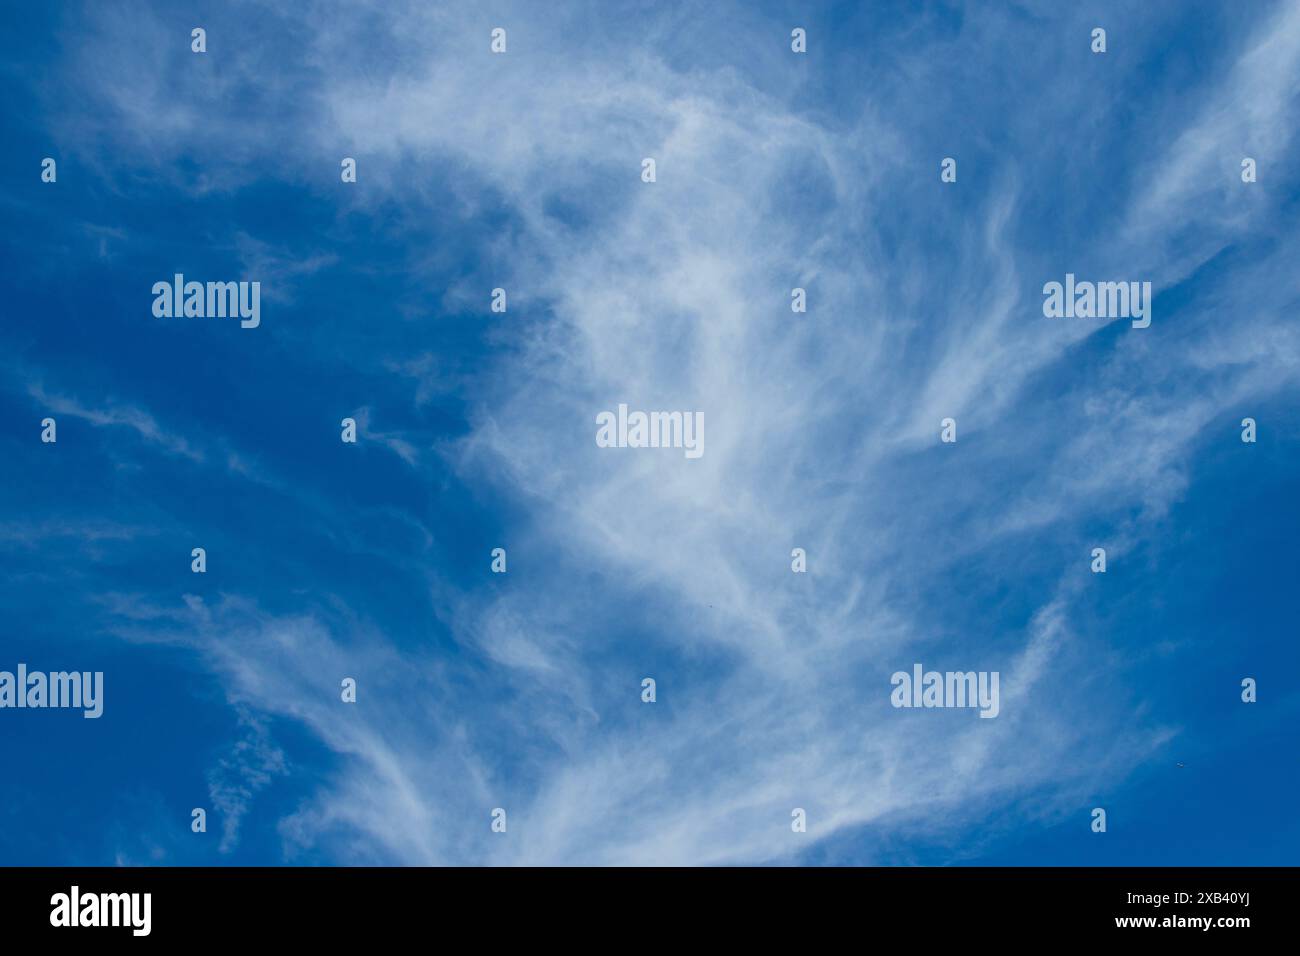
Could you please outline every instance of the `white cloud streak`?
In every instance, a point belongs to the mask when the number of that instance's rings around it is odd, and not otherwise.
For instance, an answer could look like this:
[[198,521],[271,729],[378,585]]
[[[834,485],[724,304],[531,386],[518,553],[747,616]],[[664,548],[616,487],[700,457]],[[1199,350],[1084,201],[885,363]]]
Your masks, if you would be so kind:
[[[522,6],[510,15],[512,54],[491,60],[480,17],[385,5],[394,34],[427,37],[428,48],[379,76],[327,63],[350,22],[305,19],[323,83],[308,114],[319,147],[368,157],[360,168],[374,196],[428,199],[411,165],[428,156],[461,173],[466,206],[480,187],[504,197],[521,221],[508,284],[551,310],[494,369],[454,465],[527,509],[529,524],[512,529],[512,573],[487,606],[466,597],[447,610],[457,638],[517,708],[491,716],[445,681],[447,663],[378,643],[349,647],[317,620],[270,620],[253,608],[224,607],[201,631],[198,645],[241,705],[298,718],[352,766],[283,826],[290,847],[327,841],[352,861],[701,864],[790,860],[817,839],[906,820],[944,828],[1040,790],[1045,813],[1074,811],[1097,777],[1118,778],[1170,737],[1170,727],[1128,725],[1127,713],[1091,698],[1078,676],[1101,666],[1071,626],[1068,574],[1024,629],[975,620],[961,636],[931,632],[936,618],[909,591],[913,581],[939,592],[951,566],[1015,535],[1135,503],[1158,515],[1186,488],[1189,447],[1224,408],[1296,383],[1296,335],[1280,325],[1285,295],[1263,303],[1248,334],[1192,320],[1178,339],[1156,324],[1169,394],[1135,397],[1126,390],[1149,345],[1127,337],[1101,360],[1099,386],[1064,419],[1029,416],[1022,432],[1004,426],[1102,325],[1044,326],[1033,272],[1015,222],[1028,185],[1013,175],[996,184],[942,270],[933,262],[909,267],[872,228],[870,210],[890,204],[907,138],[879,114],[831,131],[728,69],[680,71],[627,38],[573,45],[573,26]],[[1152,163],[1151,187],[1135,194],[1119,244],[1099,235],[1087,256],[1156,270],[1193,202],[1213,235],[1193,257],[1200,262],[1267,213],[1208,183],[1246,138],[1279,149],[1300,68],[1291,11],[1242,56],[1213,104]],[[903,713],[888,708],[888,673],[913,663],[1002,670],[1005,699],[997,721],[964,720],[970,713]],[[704,459],[600,450],[593,443],[595,413],[618,404],[703,410],[710,438]],[[958,417],[963,467],[937,460],[938,419]],[[576,231],[552,214],[553,181],[569,187],[589,226]],[[359,674],[365,704],[344,712],[334,688],[341,674]],[[655,709],[638,702],[639,679],[653,670],[664,679]],[[511,811],[509,839],[487,834],[487,812],[498,804]],[[904,486],[932,466],[934,500],[912,498]],[[809,548],[810,575],[789,574],[790,547]],[[809,288],[809,315],[789,313],[789,288]],[[397,434],[378,436],[413,466],[421,459]],[[943,315],[910,314],[925,284]],[[789,832],[792,807],[809,809],[808,837]],[[1259,271],[1295,264],[1292,238]],[[160,434],[149,420],[108,412],[148,437]],[[659,182],[639,182],[641,157],[657,157]],[[1182,280],[1187,264],[1157,276],[1160,285]],[[746,20],[732,40],[757,43]],[[1025,447],[1045,456],[1028,468]]]

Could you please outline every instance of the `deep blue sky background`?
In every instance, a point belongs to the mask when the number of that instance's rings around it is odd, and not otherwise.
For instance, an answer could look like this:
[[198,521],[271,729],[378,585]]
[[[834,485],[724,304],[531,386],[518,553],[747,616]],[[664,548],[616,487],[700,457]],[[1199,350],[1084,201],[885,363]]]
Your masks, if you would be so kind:
[[[105,714],[0,710],[0,864],[556,863],[1295,864],[1300,843],[1295,541],[1300,540],[1297,189],[1300,16],[1291,4],[765,4],[572,4],[561,14],[524,5],[140,3],[131,8],[5,2],[0,37],[3,320],[0,324],[0,668],[104,670]],[[618,404],[705,411],[705,458],[594,448],[594,415]],[[890,709],[888,675],[912,665],[1003,673],[1002,715]],[[1153,281],[1152,327],[1042,316],[1041,284],[1065,275]],[[152,317],[150,286],[178,271],[195,280],[261,280],[262,324]],[[344,415],[362,423],[356,447],[338,441]],[[354,708],[337,701],[342,676],[361,684]],[[958,418],[958,444],[938,443],[940,418]],[[810,574],[789,574],[794,546],[809,549]],[[788,312],[794,285],[809,289],[808,315]],[[492,27],[508,28],[508,54],[487,52]],[[808,28],[808,55],[789,52],[791,27]],[[508,314],[487,311],[492,287],[508,288]],[[1087,571],[1094,546],[1108,548],[1108,574]],[[359,182],[339,182],[341,157],[358,158]],[[657,157],[659,182],[639,182],[641,157]],[[489,833],[494,806],[509,809],[509,833]],[[488,571],[495,546],[509,549],[508,575]],[[942,157],[958,158],[958,183],[939,183]],[[189,29],[208,29],[208,53],[190,53]],[[209,809],[209,833],[189,832],[194,806]],[[794,806],[808,809],[809,833],[788,832]],[[1241,157],[1258,159],[1259,182],[1240,183]],[[641,677],[658,679],[659,702],[640,703]],[[1092,807],[1108,809],[1108,833],[1089,832]],[[1245,415],[1259,421],[1258,444],[1238,440]],[[1259,703],[1239,701],[1244,676],[1259,680]],[[58,419],[58,444],[39,442],[44,416]],[[208,549],[207,575],[189,572],[194,546]],[[58,183],[40,182],[42,157],[58,160]],[[1108,28],[1107,54],[1088,51],[1097,25]]]

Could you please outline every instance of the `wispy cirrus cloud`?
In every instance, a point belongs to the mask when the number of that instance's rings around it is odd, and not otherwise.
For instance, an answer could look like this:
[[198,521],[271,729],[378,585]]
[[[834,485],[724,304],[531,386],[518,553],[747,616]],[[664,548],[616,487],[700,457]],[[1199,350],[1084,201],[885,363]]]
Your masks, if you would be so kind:
[[[276,83],[311,86],[287,117],[313,156],[359,155],[360,187],[336,201],[346,216],[385,216],[430,304],[462,306],[484,298],[477,274],[450,278],[417,222],[424,216],[503,217],[478,253],[512,295],[482,369],[468,374],[447,355],[354,344],[358,367],[398,372],[415,410],[456,398],[468,406],[469,434],[427,449],[397,422],[377,432],[369,403],[355,413],[364,438],[384,445],[431,485],[451,473],[513,518],[494,534],[511,552],[511,572],[489,585],[455,583],[432,559],[385,551],[380,566],[423,573],[435,608],[407,643],[315,598],[296,616],[269,611],[253,598],[119,598],[109,607],[122,637],[186,646],[221,678],[232,707],[299,721],[345,765],[280,825],[288,853],[323,845],[349,861],[704,864],[794,861],[819,842],[900,826],[947,833],[1034,794],[1038,816],[1052,820],[1138,767],[1178,732],[1159,717],[1135,718],[1129,674],[1074,618],[1087,597],[1076,575],[1100,523],[1117,555],[1136,545],[1191,485],[1194,448],[1232,410],[1296,387],[1298,342],[1288,318],[1297,240],[1285,233],[1253,263],[1203,277],[1202,300],[1249,304],[1249,320],[1225,327],[1205,308],[1166,295],[1227,246],[1277,228],[1277,207],[1230,192],[1241,139],[1287,150],[1299,64],[1285,7],[1230,55],[1207,106],[1149,131],[1160,147],[1142,168],[1079,174],[1124,177],[1114,208],[1063,235],[1034,217],[1092,179],[1061,184],[1059,144],[1024,132],[1055,122],[1062,103],[1026,98],[1006,143],[952,138],[997,171],[962,158],[959,184],[940,186],[937,154],[909,113],[917,97],[957,95],[997,133],[1007,104],[975,80],[1004,68],[1014,15],[984,12],[978,43],[943,76],[923,40],[893,51],[897,74],[869,95],[804,108],[817,82],[771,85],[757,70],[678,61],[669,43],[684,15],[667,10],[636,34],[518,6],[508,9],[512,52],[494,60],[478,13],[391,3],[292,16],[305,53]],[[1039,291],[1061,262],[1149,275],[1157,285],[1157,315],[1150,331],[1044,318]],[[889,674],[914,662],[1003,672],[1004,704],[996,721],[961,713],[903,714],[888,707]],[[595,414],[621,403],[704,411],[709,442],[702,460],[595,447]],[[144,160],[164,120],[208,147],[237,124],[149,113],[162,81],[120,75],[103,88],[126,127],[115,136]],[[279,765],[276,749],[257,733],[251,762],[216,793],[233,829]],[[134,431],[169,452],[195,457],[188,444],[130,405],[98,410],[41,394],[68,414]],[[239,124],[242,164],[227,189],[273,159],[284,119],[260,102]],[[779,50],[789,29],[782,17],[736,8],[725,37],[735,47]],[[358,30],[405,51],[378,72],[346,53]],[[1051,53],[1015,47],[1026,90],[1055,76]],[[428,549],[455,517],[413,505],[404,513]],[[297,267],[277,251],[268,266],[299,282],[339,260],[310,252]],[[235,59],[219,88],[242,90],[260,46]],[[485,825],[492,806],[510,810],[510,839],[494,840]],[[308,487],[298,492],[330,524],[328,497]],[[938,444],[939,420],[958,419],[957,445]],[[358,705],[338,701],[341,677],[359,680]],[[809,574],[790,574],[791,548],[808,549]],[[791,808],[809,810],[807,837],[789,831]],[[660,681],[653,708],[637,697],[643,676]],[[789,311],[792,287],[808,290],[808,314]],[[644,156],[657,158],[658,182],[638,180]],[[262,240],[241,232],[242,250],[271,256]],[[1001,610],[1000,580],[1018,596],[1014,611]],[[1185,244],[1189,203],[1203,236]],[[1088,99],[1082,84],[1060,95],[1068,106]]]
[[31,383],[28,394],[41,406],[55,415],[64,415],[80,419],[100,427],[122,427],[135,432],[141,439],[161,447],[169,453],[181,456],[196,462],[204,461],[204,454],[193,447],[183,435],[166,429],[147,411],[136,406],[109,401],[95,408],[67,395],[47,393],[42,383]]

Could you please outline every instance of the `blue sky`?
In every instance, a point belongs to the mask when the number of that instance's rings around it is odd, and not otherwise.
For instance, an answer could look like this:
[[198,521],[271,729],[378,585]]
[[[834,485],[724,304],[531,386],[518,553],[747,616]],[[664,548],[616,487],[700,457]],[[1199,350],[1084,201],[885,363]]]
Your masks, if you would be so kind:
[[[627,4],[231,3],[7,4],[0,39],[4,108],[0,437],[0,668],[104,671],[104,717],[54,710],[0,710],[0,864],[1295,864],[1299,844],[1294,542],[1300,537],[1297,118],[1300,113],[1300,9],[1293,4]],[[704,412],[706,454],[595,447],[595,415],[619,405]],[[913,666],[1001,673],[1001,714],[890,707],[890,675]],[[1152,282],[1153,323],[1043,316],[1042,286],[1065,276]],[[154,318],[150,288],[180,272],[197,281],[261,281],[261,326],[214,318]],[[1107,574],[1089,572],[1092,548],[1107,548]],[[191,548],[207,549],[208,572],[190,573]],[[190,832],[191,808],[207,808],[208,832]],[[339,701],[341,678],[358,680],[357,703]],[[790,573],[793,547],[807,549],[808,573]],[[357,183],[340,182],[341,158],[357,159]],[[339,441],[344,416],[358,421],[356,445]],[[1242,678],[1258,680],[1259,702],[1240,701]],[[507,29],[507,53],[489,51],[492,28]],[[808,53],[790,51],[792,28],[807,29]],[[57,419],[58,443],[39,441],[44,417]],[[790,312],[793,287],[807,289],[808,312]],[[494,287],[507,289],[508,312],[488,310]],[[958,160],[957,182],[939,181],[944,156]],[[958,421],[957,443],[939,442],[944,417]],[[193,27],[207,29],[207,53],[190,52]],[[40,181],[42,158],[57,159],[57,183]],[[1090,831],[1092,808],[1107,809],[1107,833]],[[508,810],[507,833],[490,832],[494,807]],[[1258,421],[1258,442],[1239,440],[1245,416]],[[490,571],[495,547],[508,550],[508,573]],[[1242,158],[1257,160],[1258,182],[1241,182]],[[807,833],[790,831],[793,807],[807,810]],[[642,158],[656,158],[657,182],[640,181]],[[656,678],[657,702],[641,702],[642,678]]]

